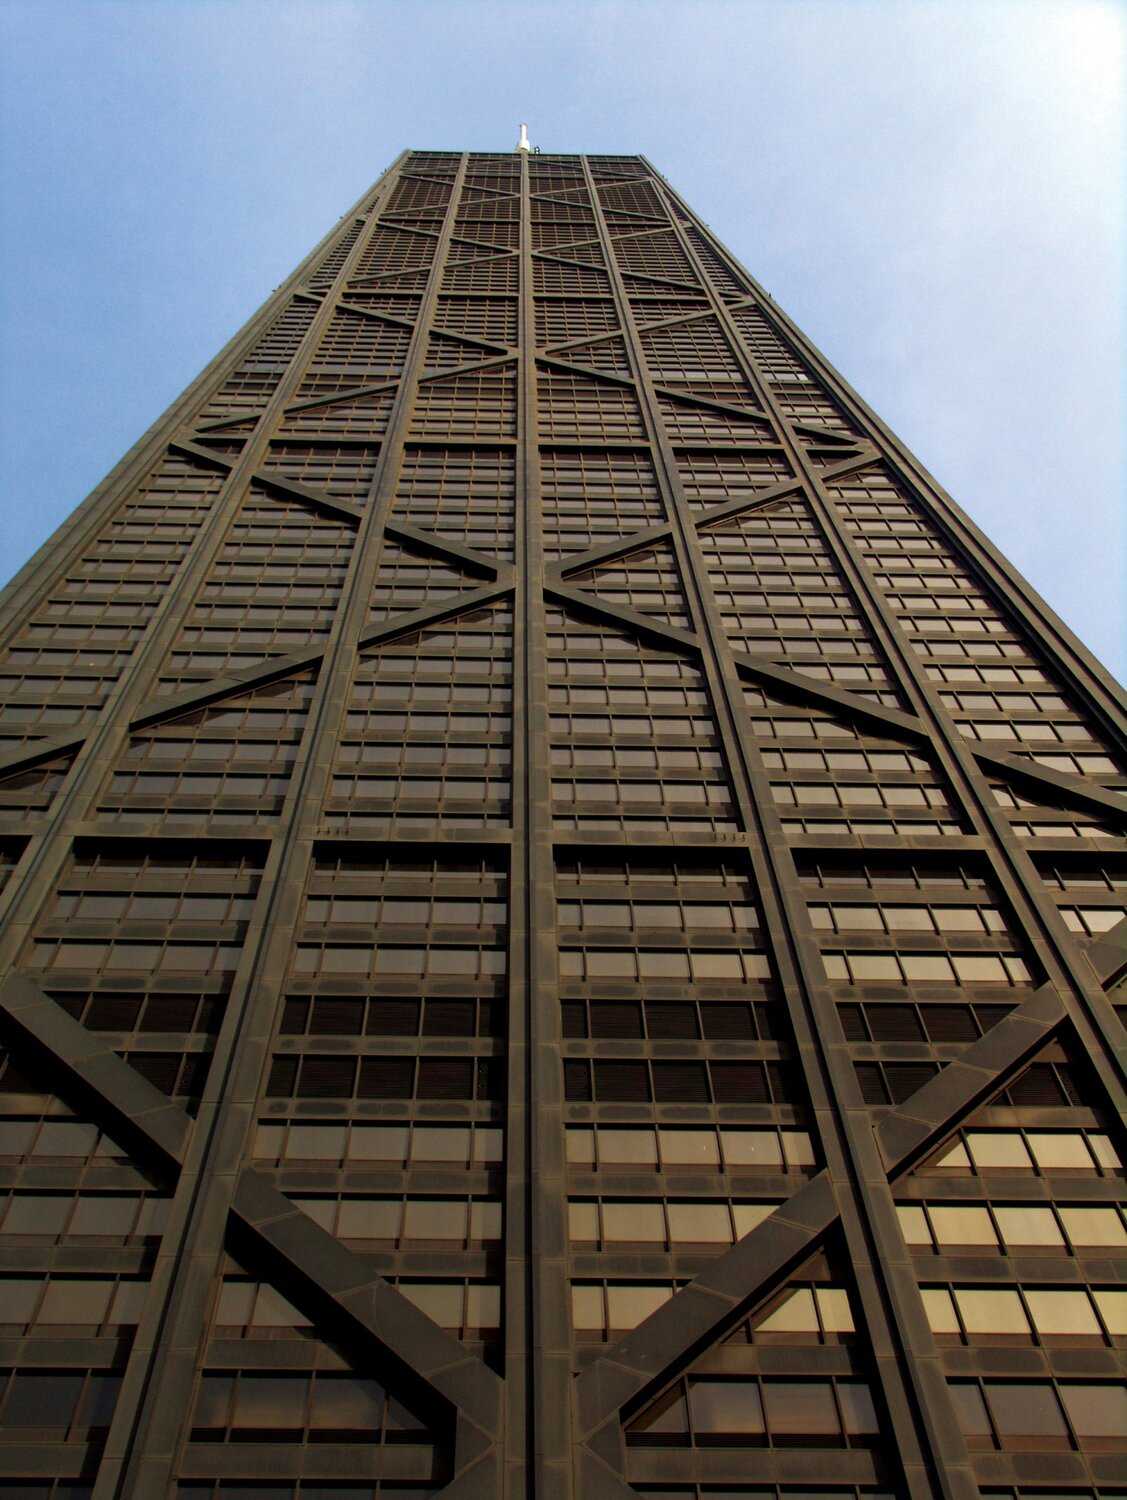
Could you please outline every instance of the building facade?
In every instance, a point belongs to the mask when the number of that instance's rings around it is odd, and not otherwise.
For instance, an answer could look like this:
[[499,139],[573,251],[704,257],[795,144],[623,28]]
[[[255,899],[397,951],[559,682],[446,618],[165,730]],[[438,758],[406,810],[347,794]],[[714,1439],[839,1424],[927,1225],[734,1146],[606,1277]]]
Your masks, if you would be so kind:
[[642,157],[405,152],[22,572],[4,595],[0,1041],[0,1500],[627,1500],[1122,1497],[1127,1489],[1127,1223],[1124,1212],[1125,705],[1107,675]]

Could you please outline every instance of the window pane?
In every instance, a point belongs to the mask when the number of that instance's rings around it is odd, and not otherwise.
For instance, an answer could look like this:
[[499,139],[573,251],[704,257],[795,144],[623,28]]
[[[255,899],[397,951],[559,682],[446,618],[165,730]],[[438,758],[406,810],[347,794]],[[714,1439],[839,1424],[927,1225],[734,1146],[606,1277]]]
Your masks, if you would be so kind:
[[1020,1135],[1015,1132],[967,1132],[967,1144],[976,1166],[981,1170],[996,1169],[1030,1169],[1030,1159]]
[[466,1237],[467,1215],[468,1204],[464,1201],[428,1200],[409,1200],[406,1205],[404,1233],[406,1238],[413,1239],[463,1241]]
[[789,1131],[783,1130],[781,1135],[784,1158],[788,1167],[815,1166],[815,1157],[811,1137],[804,1131]]
[[682,1243],[702,1243],[730,1244],[732,1240],[731,1222],[727,1204],[691,1203],[668,1203],[668,1211],[671,1241]]
[[117,1286],[110,1308],[107,1321],[113,1326],[126,1326],[139,1324],[142,1315],[149,1285],[147,1281],[120,1281]]
[[44,1122],[35,1144],[33,1154],[37,1156],[71,1156],[84,1157],[94,1150],[98,1140],[98,1132],[95,1126],[83,1123],[57,1122]]
[[282,1377],[252,1376],[243,1374],[239,1379],[236,1391],[236,1405],[232,1426],[245,1428],[290,1429],[303,1427],[305,1419],[305,1403],[309,1380],[304,1377]]
[[469,1330],[497,1329],[500,1325],[501,1319],[501,1307],[500,1288],[496,1285],[470,1283],[466,1289],[466,1325]]
[[593,1167],[595,1162],[595,1133],[592,1129],[567,1129],[565,1137],[567,1160],[571,1165]]
[[284,1125],[260,1123],[257,1128],[254,1147],[254,1155],[259,1158],[270,1159],[278,1157],[282,1152],[285,1129]]
[[[642,976],[665,980],[690,978],[689,955],[675,952],[644,951],[638,953],[639,968]],[[710,977],[703,968],[700,973],[700,977]],[[696,955],[693,960],[695,966],[702,956]]]
[[[621,952],[592,950],[586,954],[588,974],[593,977],[625,977],[631,979],[635,977],[635,961],[633,952]],[[687,977],[687,959],[684,964],[685,972],[681,977]]]
[[660,1203],[619,1202],[603,1204],[603,1226],[605,1239],[609,1242],[652,1242],[661,1243],[665,1241],[664,1214]]
[[861,1382],[844,1381],[838,1383],[837,1392],[846,1433],[853,1435],[866,1435],[880,1431],[874,1404],[869,1386]]
[[355,1125],[352,1129],[348,1147],[348,1155],[350,1159],[362,1160],[401,1161],[405,1158],[408,1138],[407,1126],[373,1126]]
[[450,1329],[460,1327],[462,1320],[463,1288],[460,1284],[421,1283],[399,1283],[400,1292],[442,1327]]
[[927,1288],[922,1290],[921,1295],[931,1331],[938,1334],[960,1334],[960,1329],[951,1294],[944,1288]]
[[[991,1429],[985,1406],[978,1387],[971,1384],[955,1383],[950,1386],[951,1396],[961,1428],[964,1434],[971,1438],[990,1439]],[[983,1446],[979,1443],[973,1446]]]
[[[889,929],[893,931],[913,931],[934,932],[935,928],[931,915],[925,907],[884,907],[884,913]],[[937,917],[941,914],[937,912]]]
[[[114,1197],[103,1195],[85,1194],[76,1200],[74,1213],[69,1226],[69,1234],[90,1236],[125,1237],[131,1232],[138,1214],[138,1197]],[[152,1204],[154,1199],[146,1202]]]
[[313,1382],[312,1398],[309,1424],[311,1428],[362,1430],[369,1431],[378,1430],[382,1417],[384,1402],[384,1391],[375,1381],[353,1378],[328,1378],[322,1375]]
[[1078,1290],[1027,1291],[1026,1298],[1034,1324],[1041,1335],[1054,1335],[1099,1336],[1100,1331],[1093,1309],[1086,1292]]
[[583,908],[584,924],[614,927],[630,927],[630,911],[628,905],[605,902],[585,902]]
[[694,1429],[700,1433],[734,1433],[759,1434],[764,1431],[763,1409],[756,1384],[736,1381],[695,1381],[690,1387],[690,1406]]
[[741,1238],[753,1230],[773,1213],[778,1204],[773,1203],[738,1203],[733,1205],[733,1214],[736,1238]]
[[885,929],[880,912],[876,906],[835,906],[833,909],[837,924],[840,928],[852,931],[869,930],[881,932]]
[[27,1151],[35,1128],[34,1122],[10,1120],[0,1122],[0,1156],[8,1157],[21,1156]]
[[889,955],[858,953],[852,953],[847,956],[854,980],[858,982],[881,981],[899,982],[901,977],[898,963],[894,957]]
[[108,1281],[52,1280],[47,1287],[37,1320],[42,1323],[88,1325],[97,1325],[104,1321],[114,1283]]
[[1077,1437],[1116,1437],[1127,1440],[1127,1386],[1106,1384],[1096,1385],[1062,1384],[1059,1390]]
[[1000,1438],[1032,1438],[1065,1439],[1067,1431],[1059,1406],[1052,1388],[1045,1384],[1024,1383],[1020,1384],[986,1383],[985,1392]]
[[992,1334],[1007,1333],[1029,1335],[1029,1324],[1016,1291],[996,1289],[980,1290],[960,1288],[955,1290],[954,1295],[968,1334]]
[[1065,1207],[1058,1210],[1071,1244],[1078,1247],[1101,1246],[1117,1247],[1127,1245],[1127,1231],[1120,1213],[1113,1207],[1086,1208],[1076,1207]]
[[960,1140],[951,1145],[941,1156],[934,1157],[929,1164],[929,1169],[956,1170],[970,1170],[971,1164],[970,1158],[965,1147]]
[[65,1375],[42,1374],[22,1372],[17,1374],[12,1382],[4,1412],[5,1424],[12,1427],[50,1427],[65,1428],[70,1422],[83,1382],[83,1374]]
[[930,1205],[929,1213],[936,1237],[941,1245],[996,1245],[997,1238],[986,1208],[969,1206],[945,1207]]
[[841,1431],[831,1385],[827,1382],[775,1382],[765,1381],[763,1386],[768,1426],[773,1436],[818,1436],[835,1435]]
[[40,1295],[41,1283],[39,1279],[14,1279],[4,1278],[0,1283],[0,1325],[22,1327],[31,1321]]
[[1006,981],[1007,975],[1000,958],[993,956],[969,956],[964,954],[952,955],[952,961],[959,980],[965,983],[994,982]]
[[599,1240],[599,1222],[598,1205],[593,1202],[571,1201],[568,1205],[569,1239],[574,1242],[593,1244]]
[[931,1247],[932,1241],[925,1212],[922,1207],[910,1205],[896,1205],[896,1211],[902,1233],[907,1244]]
[[662,1161],[667,1165],[689,1165],[716,1168],[719,1164],[719,1149],[715,1132],[710,1130],[694,1130],[660,1129],[659,1134]]
[[954,976],[948,959],[942,955],[906,954],[902,956],[905,973],[910,981],[950,982]]
[[286,1148],[287,1159],[338,1160],[344,1153],[346,1131],[343,1125],[295,1125],[291,1126]]
[[[222,1285],[215,1315],[215,1324],[220,1327],[243,1327],[250,1324],[256,1289],[254,1282],[225,1281]],[[205,1377],[206,1384],[209,1377]]]
[[668,1435],[686,1433],[688,1425],[685,1399],[679,1387],[663,1396],[631,1425],[631,1431]]
[[726,1163],[729,1167],[742,1166],[755,1166],[766,1170],[777,1169],[781,1166],[782,1158],[778,1137],[774,1132],[747,1130],[721,1130],[720,1135]]
[[1127,1291],[1108,1290],[1094,1291],[1093,1295],[1101,1316],[1110,1334],[1117,1337],[1127,1335]]
[[343,1199],[339,1206],[339,1213],[336,1232],[342,1237],[366,1240],[393,1241],[398,1238],[402,1206],[398,1200],[383,1200]]
[[469,1130],[459,1127],[419,1127],[414,1130],[411,1154],[413,1161],[450,1161],[463,1162],[467,1160],[469,1145]]
[[253,1322],[256,1327],[284,1327],[288,1328],[309,1326],[309,1320],[272,1286],[264,1283],[259,1286],[254,1308]]
[[122,1381],[121,1376],[92,1373],[87,1383],[77,1417],[78,1425],[90,1428],[106,1428],[112,1418]]
[[500,1202],[478,1200],[472,1203],[470,1211],[470,1239],[477,1242],[499,1241],[502,1234],[502,1206]]
[[[377,973],[410,975],[423,973],[427,958],[426,950],[415,948],[384,948],[377,949],[375,956],[375,968]],[[335,958],[335,964],[325,963],[322,968],[338,972],[368,973],[371,954],[367,949],[341,950],[326,950],[325,959]]]
[[603,1296],[601,1287],[573,1285],[571,1290],[572,1298],[572,1317],[573,1327],[578,1331],[603,1330]]
[[1004,1241],[1008,1246],[1050,1246],[1063,1247],[1064,1239],[1052,1211],[1048,1208],[1026,1207],[997,1207],[994,1212]]
[[1082,1135],[1077,1132],[1031,1133],[1026,1136],[1029,1146],[1037,1163],[1043,1170],[1064,1169],[1094,1170],[1094,1166]]
[[657,1286],[612,1284],[607,1286],[608,1318],[610,1328],[624,1331],[635,1327],[671,1297],[671,1290],[667,1287]]
[[192,1420],[193,1426],[214,1428],[227,1426],[230,1401],[234,1383],[233,1376],[215,1375],[204,1375],[201,1379]]
[[984,929],[984,924],[976,907],[958,907],[948,908],[936,907],[934,911],[935,918],[941,931],[971,931],[981,933]]
[[1093,1133],[1088,1136],[1088,1144],[1100,1166],[1108,1170],[1122,1169],[1123,1164],[1118,1154],[1107,1136],[1099,1133]]
[[335,1232],[338,1204],[333,1199],[308,1199],[295,1197],[292,1201],[309,1217],[322,1228],[331,1233]]
[[10,1199],[8,1212],[4,1219],[3,1228],[4,1235],[17,1235],[55,1237],[62,1232],[73,1202],[69,1197],[26,1194],[17,1194]]
[[497,1128],[479,1127],[474,1131],[473,1144],[473,1161],[478,1162],[500,1162],[503,1158],[503,1131]]
[[848,1295],[843,1288],[820,1287],[815,1289],[815,1297],[824,1330],[828,1333],[847,1333],[856,1330]]
[[692,965],[695,978],[699,980],[721,979],[725,978],[742,979],[743,972],[739,954],[705,953],[697,953],[692,955]]
[[807,1288],[799,1288],[790,1292],[783,1301],[756,1324],[756,1331],[765,1333],[788,1332],[817,1333],[819,1326],[812,1291]]
[[600,1163],[620,1163],[634,1165],[657,1166],[657,1153],[653,1130],[647,1129],[631,1130],[601,1129],[597,1132]]

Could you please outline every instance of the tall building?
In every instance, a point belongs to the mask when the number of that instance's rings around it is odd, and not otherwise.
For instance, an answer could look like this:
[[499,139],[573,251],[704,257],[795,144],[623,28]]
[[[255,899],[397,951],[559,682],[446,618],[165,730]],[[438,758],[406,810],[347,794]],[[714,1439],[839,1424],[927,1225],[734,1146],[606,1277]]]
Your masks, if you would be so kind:
[[406,152],[393,165],[9,586],[3,653],[3,1060],[0,1069],[0,1500],[656,1500],[1121,1499],[1127,1479],[1127,1224],[1123,1212],[1127,928],[1123,702],[1106,674],[643,157]]

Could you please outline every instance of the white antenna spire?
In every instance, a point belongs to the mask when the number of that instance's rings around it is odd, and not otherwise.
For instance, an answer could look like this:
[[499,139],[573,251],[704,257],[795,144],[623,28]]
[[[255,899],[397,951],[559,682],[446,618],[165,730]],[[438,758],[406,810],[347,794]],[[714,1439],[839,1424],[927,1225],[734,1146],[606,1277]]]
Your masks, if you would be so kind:
[[520,137],[515,150],[529,152],[532,150],[528,137],[527,128],[527,124],[522,122],[519,127],[520,131]]

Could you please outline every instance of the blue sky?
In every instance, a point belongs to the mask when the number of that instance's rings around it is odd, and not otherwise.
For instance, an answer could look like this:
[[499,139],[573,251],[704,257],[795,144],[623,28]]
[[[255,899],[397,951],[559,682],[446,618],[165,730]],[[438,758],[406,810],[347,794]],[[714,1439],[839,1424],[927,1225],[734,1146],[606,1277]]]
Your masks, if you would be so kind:
[[645,153],[1086,641],[1121,676],[1127,663],[1127,517],[1125,513],[1125,5],[1096,0],[637,0],[621,3],[395,0],[0,0],[0,439],[5,453],[0,572],[6,578],[57,525],[402,146],[508,149],[522,118],[545,149]]

